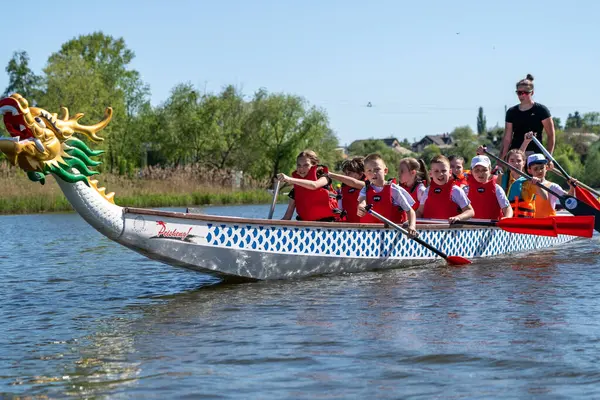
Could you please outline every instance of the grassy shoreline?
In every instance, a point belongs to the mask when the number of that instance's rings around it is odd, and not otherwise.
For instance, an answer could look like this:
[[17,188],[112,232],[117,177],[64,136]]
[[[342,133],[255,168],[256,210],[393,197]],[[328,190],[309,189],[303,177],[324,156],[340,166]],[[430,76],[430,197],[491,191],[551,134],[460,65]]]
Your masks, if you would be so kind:
[[[163,193],[145,194],[133,197],[118,196],[115,201],[119,206],[128,207],[153,208],[158,207],[187,207],[213,205],[269,204],[272,200],[272,195],[265,190],[247,190],[249,191],[223,192],[198,192],[174,194],[170,193]],[[44,213],[74,211],[62,193],[43,196],[37,195],[18,197],[0,195],[0,215]],[[278,201],[282,201],[281,195]]]
[[[230,175],[221,171],[209,172],[192,168],[174,168],[170,169],[147,169],[135,176],[125,176],[116,174],[104,173],[98,176],[99,187],[106,187],[106,193],[115,192],[115,203],[120,206],[127,207],[153,208],[158,207],[179,207],[211,205],[267,204],[272,201],[272,194],[258,182],[248,180],[243,182],[241,189],[233,189]],[[32,182],[26,177],[25,173],[4,163],[0,163],[0,214],[23,214],[73,211],[72,207],[67,201],[55,180],[49,176],[45,185]],[[280,194],[279,201],[285,201],[285,196]]]

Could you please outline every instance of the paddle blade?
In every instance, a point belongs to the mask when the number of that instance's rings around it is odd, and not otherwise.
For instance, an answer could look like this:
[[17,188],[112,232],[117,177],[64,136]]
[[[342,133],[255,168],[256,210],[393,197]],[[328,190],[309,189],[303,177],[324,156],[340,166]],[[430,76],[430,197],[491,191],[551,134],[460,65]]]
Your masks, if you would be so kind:
[[557,230],[559,234],[570,235],[591,238],[593,235],[595,220],[595,216],[555,216],[554,219],[556,220]]
[[497,226],[508,232],[520,234],[524,234],[555,237],[558,235],[556,221],[552,218],[504,218],[497,221]]
[[600,210],[597,210],[583,201],[579,201],[574,196],[564,195],[559,198],[561,204],[567,211],[576,216],[595,216],[594,225],[594,229],[600,233]]
[[457,256],[448,256],[447,258],[446,256],[446,261],[451,265],[458,265],[456,266],[463,265],[467,265],[472,263],[471,261],[463,257]]
[[600,210],[600,203],[596,197],[586,189],[579,186],[575,186],[575,197],[580,200],[583,201],[589,205],[597,210]]

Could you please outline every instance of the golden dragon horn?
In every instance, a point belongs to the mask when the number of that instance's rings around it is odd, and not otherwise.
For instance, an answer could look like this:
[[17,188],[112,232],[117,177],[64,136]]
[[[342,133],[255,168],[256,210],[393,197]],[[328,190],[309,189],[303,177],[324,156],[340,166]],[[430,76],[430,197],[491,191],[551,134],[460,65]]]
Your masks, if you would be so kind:
[[[106,127],[112,118],[113,110],[111,107],[107,107],[105,111],[105,116],[103,120],[96,124],[89,126],[79,124],[78,120],[82,118],[85,115],[82,113],[78,113],[72,118],[65,122],[64,125],[70,128],[75,132],[81,133],[86,135],[92,140],[97,141],[101,141],[105,139],[96,135],[96,133]],[[63,108],[64,117],[68,117],[68,110],[65,108]]]

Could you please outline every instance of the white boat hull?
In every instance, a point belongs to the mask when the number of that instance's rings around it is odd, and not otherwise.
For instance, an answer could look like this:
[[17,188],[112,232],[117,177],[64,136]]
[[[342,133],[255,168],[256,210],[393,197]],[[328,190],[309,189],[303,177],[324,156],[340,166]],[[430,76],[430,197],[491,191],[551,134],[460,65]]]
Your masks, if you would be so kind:
[[[139,209],[124,209],[124,231],[116,241],[151,258],[182,267],[213,275],[226,280],[251,280],[286,279],[325,274],[334,274],[401,267],[435,262],[440,259],[429,250],[392,229],[385,228],[380,225],[359,225],[332,223],[315,223],[234,218]],[[534,250],[560,245],[576,238],[571,236],[548,237],[533,235],[512,234],[496,228],[451,228],[447,225],[431,225],[420,228],[421,238],[447,254],[474,259]]]

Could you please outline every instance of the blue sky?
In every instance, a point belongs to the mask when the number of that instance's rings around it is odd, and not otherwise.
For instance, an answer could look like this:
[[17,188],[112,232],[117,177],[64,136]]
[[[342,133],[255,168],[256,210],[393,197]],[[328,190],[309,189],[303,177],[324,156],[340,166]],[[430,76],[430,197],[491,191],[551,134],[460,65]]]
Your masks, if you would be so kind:
[[[99,2],[55,1],[51,2],[29,1],[22,11],[5,9],[0,31],[4,44],[0,50],[0,66],[5,67],[14,50],[27,50],[33,70],[40,73],[50,54],[71,38],[96,31],[123,38],[137,56],[131,65],[151,87],[153,104],[161,104],[177,83],[191,82],[201,89],[214,92],[229,84],[238,85],[249,97],[258,88],[301,95],[311,104],[324,108],[342,145],[357,139],[394,136],[412,141],[425,135],[447,132],[460,125],[475,125],[478,106],[483,106],[490,127],[504,122],[504,107],[516,104],[515,83],[529,72],[535,76],[536,99],[564,121],[569,112],[600,111],[600,54],[598,50],[600,2],[581,0],[566,2],[549,0],[488,2],[480,1],[341,1],[336,0],[272,1],[119,1],[108,0]],[[6,73],[0,73],[0,89],[8,84]]]

